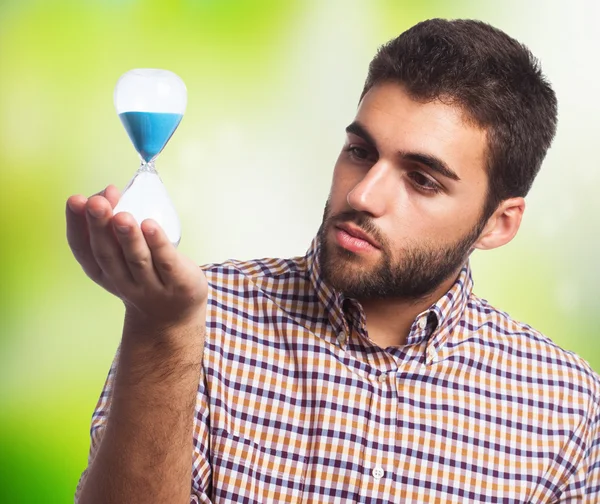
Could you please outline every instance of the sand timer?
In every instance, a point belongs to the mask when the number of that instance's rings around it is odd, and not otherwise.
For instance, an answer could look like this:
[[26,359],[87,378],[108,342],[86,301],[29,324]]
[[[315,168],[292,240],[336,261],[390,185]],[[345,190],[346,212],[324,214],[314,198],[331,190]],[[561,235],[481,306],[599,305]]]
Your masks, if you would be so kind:
[[131,213],[139,225],[147,218],[152,218],[162,227],[171,243],[177,246],[181,238],[181,226],[175,209],[155,168],[155,159],[163,149],[178,126],[184,114],[187,102],[187,91],[184,83],[177,75],[170,71],[157,69],[135,69],[129,71],[120,77],[114,90],[114,103],[120,119],[141,159],[141,164],[137,172],[124,189],[120,200],[114,209],[113,214],[123,211]]

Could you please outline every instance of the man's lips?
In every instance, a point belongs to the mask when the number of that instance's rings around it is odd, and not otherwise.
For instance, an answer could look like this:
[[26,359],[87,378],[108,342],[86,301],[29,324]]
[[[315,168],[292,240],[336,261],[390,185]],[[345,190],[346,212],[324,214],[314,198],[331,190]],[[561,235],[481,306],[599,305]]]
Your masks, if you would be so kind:
[[336,228],[340,229],[352,237],[362,241],[366,242],[373,247],[378,249],[381,248],[380,244],[366,233],[356,226],[348,223],[343,223],[339,224],[336,224]]

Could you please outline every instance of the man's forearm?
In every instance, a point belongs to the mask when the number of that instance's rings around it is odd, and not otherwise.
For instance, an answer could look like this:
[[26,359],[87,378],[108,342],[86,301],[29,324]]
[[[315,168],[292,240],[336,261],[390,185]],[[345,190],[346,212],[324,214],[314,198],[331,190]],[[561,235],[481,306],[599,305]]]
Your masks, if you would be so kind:
[[79,504],[162,503],[184,504],[189,502],[191,484],[193,415],[201,369],[204,333],[204,320],[162,330],[131,323],[126,318],[106,430],[96,455],[90,466],[79,500]]

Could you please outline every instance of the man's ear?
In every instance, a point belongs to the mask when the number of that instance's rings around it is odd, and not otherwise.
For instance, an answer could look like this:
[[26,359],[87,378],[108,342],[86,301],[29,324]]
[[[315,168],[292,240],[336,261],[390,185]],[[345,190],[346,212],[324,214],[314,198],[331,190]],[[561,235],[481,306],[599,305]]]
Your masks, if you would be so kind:
[[510,242],[518,232],[525,208],[525,201],[521,196],[504,200],[501,202],[496,210],[488,220],[479,238],[472,247],[482,250],[487,250],[497,248]]

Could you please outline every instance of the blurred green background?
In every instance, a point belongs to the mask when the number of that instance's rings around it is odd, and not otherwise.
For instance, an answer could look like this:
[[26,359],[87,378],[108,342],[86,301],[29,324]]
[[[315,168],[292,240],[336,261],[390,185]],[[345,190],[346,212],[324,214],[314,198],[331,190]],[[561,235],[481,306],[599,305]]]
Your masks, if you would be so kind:
[[184,231],[180,249],[200,264],[234,258],[302,255],[320,223],[335,158],[343,140],[343,129],[352,119],[369,61],[378,46],[418,21],[432,17],[472,17],[490,22],[527,44],[539,58],[558,95],[560,114],[558,136],[532,191],[521,233],[508,247],[474,255],[475,292],[583,357],[600,372],[600,346],[594,317],[598,309],[598,224],[600,175],[596,160],[599,72],[596,62],[600,38],[592,23],[600,16],[598,1],[576,1],[483,2],[474,0],[405,2],[396,0],[243,1],[235,0],[136,1],[132,0],[5,0],[0,3],[0,298],[0,503],[71,502],[78,477],[86,466],[91,415],[121,335],[122,304],[89,281],[71,256],[65,240],[64,203],[70,194],[90,195],[113,183],[122,188],[137,169],[138,159],[115,113],[111,96],[118,77],[129,69],[141,67],[168,68],[181,76],[188,87],[188,110],[179,128],[156,165],[179,211]]

